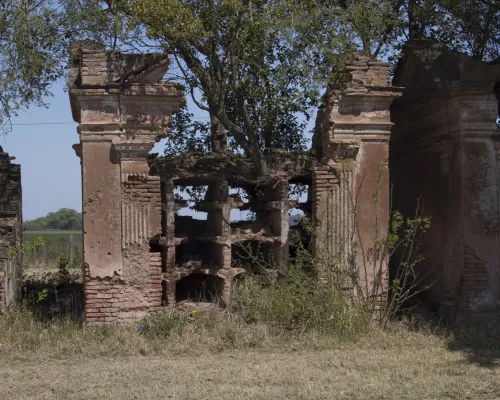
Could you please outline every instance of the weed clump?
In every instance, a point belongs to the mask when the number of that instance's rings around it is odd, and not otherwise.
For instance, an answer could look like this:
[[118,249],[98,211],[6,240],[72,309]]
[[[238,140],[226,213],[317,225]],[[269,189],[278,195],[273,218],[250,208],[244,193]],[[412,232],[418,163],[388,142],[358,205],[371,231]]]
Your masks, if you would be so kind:
[[365,309],[354,303],[342,291],[334,291],[324,282],[302,271],[295,271],[281,277],[277,276],[265,276],[251,275],[235,284],[233,291],[233,299],[231,310],[241,316],[246,323],[263,323],[279,333],[289,332],[300,333],[314,331],[320,334],[330,336],[343,336],[361,333],[368,327],[370,319]]
[[137,331],[147,336],[157,338],[168,337],[175,333],[180,333],[189,321],[189,317],[182,313],[168,311],[164,308],[160,311],[152,314],[141,321],[137,328]]

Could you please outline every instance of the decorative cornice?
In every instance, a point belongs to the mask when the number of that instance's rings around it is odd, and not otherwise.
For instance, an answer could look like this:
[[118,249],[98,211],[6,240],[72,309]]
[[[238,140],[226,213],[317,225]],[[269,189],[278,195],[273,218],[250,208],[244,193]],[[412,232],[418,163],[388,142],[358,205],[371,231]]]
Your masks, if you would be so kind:
[[77,143],[79,144],[75,144],[71,147],[74,149],[76,155],[81,159],[82,157],[82,147],[81,143]]
[[147,158],[148,154],[152,149],[155,145],[152,143],[114,143],[113,146],[116,152],[120,155],[121,159],[127,159],[134,158],[132,159],[143,158]]

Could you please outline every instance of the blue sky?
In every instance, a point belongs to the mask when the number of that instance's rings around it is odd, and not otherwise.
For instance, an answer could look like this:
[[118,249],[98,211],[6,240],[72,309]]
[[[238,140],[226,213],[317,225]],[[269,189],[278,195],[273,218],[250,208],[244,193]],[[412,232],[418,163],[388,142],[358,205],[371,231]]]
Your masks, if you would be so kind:
[[[72,120],[68,93],[64,90],[65,82],[61,80],[54,85],[52,89],[53,97],[48,98],[49,108],[32,107],[25,111],[20,111],[18,116],[12,119],[12,131],[4,137],[0,137],[0,143],[5,151],[16,158],[15,162],[21,164],[23,199],[23,219],[28,220],[44,216],[49,212],[56,211],[61,208],[72,208],[81,212],[81,173],[79,160],[71,146],[79,141],[76,123]],[[162,153],[163,144],[159,142],[152,151]],[[204,117],[198,109],[196,117]]]
[[[79,159],[72,148],[73,144],[78,143],[79,139],[76,129],[77,125],[72,119],[69,102],[68,93],[64,92],[64,85],[62,81],[55,84],[52,91],[54,96],[48,99],[50,105],[49,109],[32,107],[26,111],[20,111],[18,116],[12,119],[12,131],[5,136],[0,138],[0,143],[5,151],[17,158],[15,162],[21,164],[23,199],[23,219],[27,220],[36,218],[64,207],[73,208],[81,212],[81,184]],[[67,124],[47,124],[55,122]]]

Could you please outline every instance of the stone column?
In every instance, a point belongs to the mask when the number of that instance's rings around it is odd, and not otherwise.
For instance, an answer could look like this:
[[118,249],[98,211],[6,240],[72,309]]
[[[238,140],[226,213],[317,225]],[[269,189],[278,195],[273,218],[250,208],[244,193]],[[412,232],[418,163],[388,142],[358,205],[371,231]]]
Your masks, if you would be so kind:
[[161,55],[124,55],[118,52],[106,52],[102,46],[82,46],[74,44],[71,50],[69,85],[73,117],[79,124],[82,177],[83,211],[83,242],[86,291],[86,317],[89,322],[118,322],[137,319],[161,305],[162,262],[159,250],[155,253],[150,252],[150,239],[160,232],[160,183],[159,178],[149,176],[147,157],[155,142],[166,135],[170,115],[185,104],[183,87],[177,84],[159,82],[168,68],[168,59]]

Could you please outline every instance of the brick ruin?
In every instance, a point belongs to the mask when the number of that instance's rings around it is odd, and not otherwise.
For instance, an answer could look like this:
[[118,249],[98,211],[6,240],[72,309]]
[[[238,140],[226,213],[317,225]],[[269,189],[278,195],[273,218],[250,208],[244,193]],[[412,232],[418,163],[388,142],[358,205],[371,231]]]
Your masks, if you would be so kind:
[[[181,300],[203,298],[209,302],[215,294],[224,306],[229,303],[233,278],[246,270],[242,266],[245,257],[256,254],[258,249],[264,269],[287,262],[290,249],[297,241],[300,234],[296,228],[293,233],[289,226],[289,210],[291,206],[307,211],[311,208],[309,200],[300,204],[289,200],[289,184],[311,184],[311,176],[317,164],[316,158],[306,152],[291,153],[276,151],[265,155],[269,167],[280,172],[280,179],[268,185],[258,185],[259,178],[249,160],[241,156],[228,153],[212,153],[207,155],[185,154],[178,157],[160,157],[152,162],[152,172],[160,175],[162,182],[162,213],[164,222],[161,235],[152,239],[161,249],[164,262],[165,304],[170,307]],[[183,200],[175,200],[174,188],[188,185],[207,187],[204,198],[193,205],[195,210],[207,213],[207,220],[196,220],[191,217],[175,215],[175,210],[183,205]],[[231,211],[235,209],[253,211],[255,220],[231,222]],[[240,188],[248,199],[246,203],[238,193],[230,194]],[[203,290],[203,284],[210,289]]]
[[185,104],[184,88],[178,84],[159,82],[168,69],[169,59],[156,55],[127,55],[106,50],[101,46],[81,46],[74,44],[71,50],[69,84],[73,117],[79,124],[80,143],[73,147],[81,160],[82,171],[83,245],[86,317],[88,322],[108,322],[133,320],[162,307],[162,261],[160,252],[152,248],[150,239],[161,232],[160,195],[160,178],[150,175],[147,157],[156,142],[166,134],[170,116]]
[[[263,185],[249,160],[232,153],[184,154],[178,157],[158,157],[148,162],[148,155],[155,142],[167,134],[170,116],[185,104],[184,88],[177,84],[160,81],[168,68],[168,58],[162,55],[128,55],[104,50],[103,46],[74,44],[71,50],[70,97],[73,115],[79,126],[80,143],[73,147],[81,158],[83,197],[83,228],[86,318],[88,322],[121,322],[135,320],[165,305],[170,306],[187,299],[210,301],[216,296],[224,307],[230,300],[232,282],[243,270],[238,248],[258,249],[270,264],[286,263],[299,234],[297,227],[289,227],[289,209],[300,208],[317,223],[312,243],[317,252],[326,247],[337,252],[346,250],[345,241],[352,240],[372,242],[374,234],[384,235],[388,224],[373,225],[371,215],[378,214],[382,221],[388,221],[388,167],[383,164],[387,157],[391,126],[389,108],[391,101],[401,93],[389,85],[389,65],[358,55],[345,72],[349,78],[344,90],[330,91],[318,122],[312,150],[297,152],[270,150],[264,155],[271,169],[278,172],[279,178]],[[196,220],[176,213],[184,204],[174,196],[175,187],[203,186],[204,197],[193,206],[195,210],[207,213],[207,220]],[[289,199],[289,185],[308,185],[308,198],[303,204]],[[255,220],[231,222],[230,213],[235,209],[253,211]],[[382,186],[382,195],[377,205],[372,202],[373,189]],[[362,187],[357,203],[351,202],[351,193]],[[246,195],[246,201],[232,192],[241,189]],[[348,246],[351,252],[348,262],[359,256]],[[362,233],[353,239],[356,223]]]
[[[73,117],[79,124],[80,143],[74,146],[82,165],[83,227],[86,320],[91,323],[135,321],[165,305],[170,307],[188,300],[210,302],[217,298],[223,307],[230,302],[233,280],[245,270],[240,248],[257,249],[270,264],[286,263],[303,231],[289,224],[289,210],[300,209],[313,221],[312,252],[340,256],[347,268],[360,268],[366,250],[387,233],[391,204],[391,183],[394,183],[393,205],[410,216],[416,199],[421,193],[433,221],[432,233],[423,245],[424,252],[433,254],[428,263],[439,261],[445,279],[434,290],[443,310],[448,305],[458,311],[479,311],[498,308],[499,277],[498,242],[497,130],[494,123],[492,83],[497,79],[498,67],[475,62],[462,56],[421,58],[410,45],[391,85],[389,65],[357,53],[344,70],[346,79],[342,86],[328,89],[318,116],[311,150],[292,152],[269,150],[263,156],[278,178],[263,185],[248,158],[222,151],[208,154],[185,154],[175,157],[148,157],[154,143],[167,135],[170,116],[185,105],[184,86],[161,81],[169,66],[168,58],[159,54],[130,55],[76,43],[71,49],[69,88]],[[188,186],[202,188],[203,195],[191,208],[207,215],[204,221],[177,213],[187,204],[175,195],[177,189]],[[382,281],[379,296],[386,296],[389,271],[360,270],[364,282]],[[306,201],[290,200],[289,187],[297,184],[308,186]],[[246,221],[231,221],[231,210],[251,211],[256,218]]]
[[394,206],[406,215],[414,215],[418,196],[425,214],[431,216],[431,228],[423,239],[421,250],[426,259],[421,266],[421,274],[428,274],[427,283],[434,283],[426,293],[426,300],[429,307],[439,310],[441,315],[466,314],[490,314],[500,311],[500,216],[500,132],[495,122],[499,112],[500,88],[500,65],[481,62],[459,53],[446,50],[438,44],[426,41],[415,41],[404,46],[404,56],[395,73],[394,84],[405,87],[404,95],[393,103],[391,112],[395,124],[391,139],[391,181],[394,186]]
[[20,299],[22,274],[20,255],[15,254],[15,249],[20,249],[22,241],[22,218],[21,195],[21,170],[20,165],[12,163],[13,158],[0,147],[0,312],[13,308],[17,305]]

